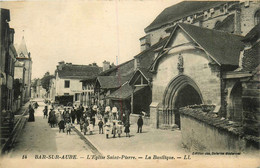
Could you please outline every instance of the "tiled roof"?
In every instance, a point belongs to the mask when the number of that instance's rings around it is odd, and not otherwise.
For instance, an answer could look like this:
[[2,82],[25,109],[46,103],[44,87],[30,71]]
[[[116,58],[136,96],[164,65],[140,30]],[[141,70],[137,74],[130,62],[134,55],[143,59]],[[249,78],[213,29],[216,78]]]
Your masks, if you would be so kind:
[[240,52],[243,49],[244,45],[241,40],[243,39],[243,37],[232,34],[226,32],[209,29],[183,23],[178,24],[196,43],[206,50],[206,51],[215,61],[221,65],[238,65]]
[[260,43],[259,43],[255,45],[251,48],[246,50],[244,50],[244,57],[242,59],[242,71],[251,71],[255,70],[255,69],[260,63],[260,58],[259,53]]
[[[108,96],[106,97],[108,98],[117,100],[120,99],[126,99],[130,98],[133,92],[133,91],[132,87],[128,84],[130,83],[127,83],[125,84],[121,87]],[[143,89],[145,87],[136,87],[134,91],[134,93],[138,92],[138,91]]]
[[207,9],[227,3],[229,1],[184,1],[177,4],[171,6],[163,10],[148,27],[145,28],[145,32],[148,32],[154,29],[156,29],[173,22],[185,17]]
[[152,77],[152,73],[148,70],[150,69],[144,68],[139,68],[140,72],[144,75],[144,77],[150,81],[151,81]]
[[124,84],[125,83],[126,83],[129,78],[127,75],[127,77],[115,76],[98,76],[97,78],[97,82],[99,83],[101,88],[104,89],[109,89],[118,88]]
[[134,64],[134,59],[132,59],[116,66],[109,69],[100,73],[99,76],[104,76],[108,75],[114,71],[117,71],[118,68],[125,68],[123,67],[127,64]]
[[249,33],[247,33],[243,40],[243,41],[247,42],[245,41],[249,41],[259,39],[260,35],[260,22],[259,24],[255,26],[252,30],[249,31]]
[[139,68],[134,72],[134,76],[133,74],[129,81],[130,86],[131,85],[135,84],[133,83],[137,76],[138,75],[137,72],[141,73],[147,80],[149,82],[153,81],[152,80],[152,73],[148,70],[150,69],[144,68]]
[[141,57],[144,57],[150,54],[150,53],[154,54],[154,50],[164,45],[167,41],[168,40],[169,36],[166,37],[160,40],[156,43],[147,49],[141,52],[134,57],[139,57],[137,58]]
[[60,71],[58,67],[57,70],[57,72],[59,77],[61,78],[78,79],[85,79],[91,77],[97,76],[100,72],[102,68],[98,67],[99,66],[82,65],[64,64],[63,66],[62,64],[62,68]]
[[[239,62],[239,58],[240,52],[244,47],[244,43],[242,42],[243,36],[240,36],[221,31],[205,28],[199,27],[194,25],[182,23],[180,23],[175,26],[175,28],[172,33],[171,32],[170,38],[164,46],[164,49],[168,44],[170,40],[174,34],[176,30],[176,29],[181,28],[187,35],[191,37],[192,40],[197,43],[200,47],[204,49],[207,54],[217,63],[220,65],[227,65],[238,66]],[[151,69],[153,71],[155,70],[159,59],[164,56],[165,52],[158,56],[152,64]]]

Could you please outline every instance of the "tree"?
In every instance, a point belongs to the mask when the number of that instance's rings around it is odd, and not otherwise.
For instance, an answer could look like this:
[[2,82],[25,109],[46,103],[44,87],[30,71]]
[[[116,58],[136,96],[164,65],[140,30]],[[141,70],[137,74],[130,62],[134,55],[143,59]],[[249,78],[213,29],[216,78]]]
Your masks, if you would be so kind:
[[41,78],[41,82],[42,88],[43,88],[47,91],[45,92],[49,92],[50,80],[55,77],[52,75],[51,76],[49,72],[46,72],[42,79]]

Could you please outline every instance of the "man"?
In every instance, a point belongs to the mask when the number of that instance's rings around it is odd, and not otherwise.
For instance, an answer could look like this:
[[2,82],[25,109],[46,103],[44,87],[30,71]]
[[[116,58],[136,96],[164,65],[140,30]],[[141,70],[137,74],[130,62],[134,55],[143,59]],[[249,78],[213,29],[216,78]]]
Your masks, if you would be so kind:
[[137,133],[140,133],[138,132],[142,133],[142,131],[143,121],[142,116],[140,116],[137,122],[138,128]]

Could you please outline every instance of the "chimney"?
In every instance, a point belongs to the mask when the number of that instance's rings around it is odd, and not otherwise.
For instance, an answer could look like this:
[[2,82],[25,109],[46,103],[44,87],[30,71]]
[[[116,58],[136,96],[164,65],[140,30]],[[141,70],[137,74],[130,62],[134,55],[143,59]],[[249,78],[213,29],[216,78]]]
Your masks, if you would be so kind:
[[58,70],[62,70],[62,68],[65,63],[64,61],[60,61],[59,63],[58,61],[59,65],[57,67]]
[[139,39],[141,48],[141,52],[149,48],[150,48],[151,45],[150,34],[147,35]]
[[95,63],[92,63],[92,66],[96,66],[97,68],[97,63],[93,62]]
[[103,71],[105,71],[109,69],[110,67],[110,62],[109,62],[105,60],[103,63]]

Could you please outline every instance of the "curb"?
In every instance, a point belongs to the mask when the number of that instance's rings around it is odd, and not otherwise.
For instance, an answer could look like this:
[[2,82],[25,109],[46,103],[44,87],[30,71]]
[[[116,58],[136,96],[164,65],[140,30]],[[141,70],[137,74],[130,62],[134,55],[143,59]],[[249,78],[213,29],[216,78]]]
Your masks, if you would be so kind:
[[27,119],[25,116],[24,118],[24,116],[27,111],[27,107],[24,106],[24,110],[22,114],[18,116],[21,116],[16,123],[9,137],[6,142],[2,145],[1,150],[1,156],[3,153],[4,155],[6,151],[10,150],[10,148],[12,148],[14,143],[15,143],[18,136],[20,135],[21,131],[24,127],[26,123]]
[[92,152],[96,155],[103,156],[103,154],[101,153],[99,148],[95,145],[94,144],[91,140],[81,133],[76,126],[73,128],[72,128],[85,142],[88,146],[89,145],[90,148]]

